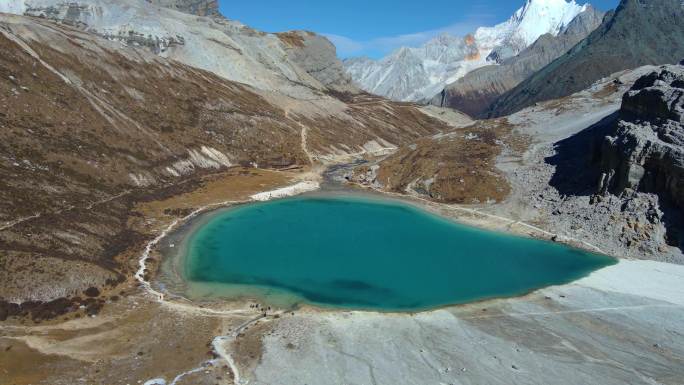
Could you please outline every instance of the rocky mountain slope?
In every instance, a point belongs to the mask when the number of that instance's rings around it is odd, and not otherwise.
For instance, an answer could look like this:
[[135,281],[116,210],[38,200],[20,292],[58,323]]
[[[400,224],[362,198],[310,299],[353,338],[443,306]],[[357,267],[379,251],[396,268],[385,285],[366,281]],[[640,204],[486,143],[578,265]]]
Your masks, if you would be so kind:
[[349,59],[345,61],[345,66],[357,85],[369,92],[396,100],[407,101],[418,101],[431,98],[443,90],[446,85],[454,82],[476,68],[489,64],[497,63],[514,56],[533,43],[541,36],[548,33],[555,36],[562,32],[576,16],[586,10],[587,6],[580,6],[573,0],[569,2],[565,0],[527,0],[525,4],[507,21],[492,27],[481,27],[472,34],[462,37],[455,37],[445,33],[417,48],[402,47],[385,58],[377,61],[366,58]]
[[285,51],[290,59],[315,79],[328,89],[333,89],[340,92],[350,92],[357,93],[360,91],[352,82],[351,78],[346,72],[341,61],[336,57],[336,48],[327,38],[309,31],[291,31],[275,34],[283,42]]
[[480,116],[500,95],[513,88],[530,76],[569,50],[595,30],[601,24],[604,13],[588,5],[586,10],[573,19],[561,33],[556,36],[549,34],[544,34],[531,45],[523,50],[516,56],[501,60],[499,65],[490,65],[474,70],[455,82],[450,84],[439,94],[432,99],[430,103],[438,106],[452,108],[476,117]]
[[[82,294],[88,287],[112,287],[130,277],[135,261],[126,252],[138,248],[147,237],[144,222],[133,207],[151,199],[173,195],[202,186],[202,177],[245,167],[248,176],[255,172],[250,170],[295,168],[347,156],[382,151],[449,128],[439,120],[429,117],[410,105],[394,103],[366,95],[343,94],[329,89],[308,91],[318,97],[317,105],[276,92],[269,93],[157,55],[144,48],[127,47],[96,34],[45,19],[0,14],[0,127],[4,133],[0,149],[0,251],[0,296],[9,302],[46,301]],[[336,98],[330,94],[341,94],[345,101]]]
[[[184,6],[195,2],[171,1],[152,3],[142,0],[78,0],[67,2],[59,0],[20,0],[18,8],[8,9],[13,13],[46,18],[82,29],[128,46],[143,47],[160,56],[212,72],[227,79],[250,85],[267,92],[285,93],[294,98],[315,101],[320,99],[316,94],[328,88],[335,79],[328,73],[322,74],[316,70],[322,66],[333,68],[340,66],[334,51],[319,54],[309,74],[301,65],[301,56],[298,52],[313,44],[314,48],[329,49],[333,48],[322,37],[304,33],[292,33],[297,39],[289,39],[287,35],[268,34],[248,27],[238,22],[216,17],[199,17],[156,5],[161,4],[187,11],[194,10]],[[347,88],[349,80],[339,73],[342,88]],[[316,78],[320,73],[326,85]]]
[[428,95],[433,95],[441,89],[441,84],[462,76],[466,73],[482,65],[485,61],[481,54],[473,36],[457,37],[446,34],[442,34],[418,48],[403,47],[384,58],[378,61],[367,58],[354,58],[345,60],[344,65],[347,71],[358,86],[368,92],[395,100],[408,101],[414,101],[423,99]]
[[681,21],[684,17],[684,4],[679,0],[622,0],[616,10],[589,36],[571,50],[496,100],[487,113],[488,116],[504,116],[540,101],[563,97],[588,87],[594,82],[615,72],[648,64],[658,64],[677,63],[684,55],[684,25]]

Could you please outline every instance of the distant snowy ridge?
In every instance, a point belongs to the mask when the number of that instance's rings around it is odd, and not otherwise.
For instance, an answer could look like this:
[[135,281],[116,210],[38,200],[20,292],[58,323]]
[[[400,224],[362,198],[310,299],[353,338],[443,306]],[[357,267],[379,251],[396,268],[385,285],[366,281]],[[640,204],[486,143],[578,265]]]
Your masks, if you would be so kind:
[[356,84],[366,91],[400,101],[418,101],[430,98],[441,91],[447,84],[452,83],[474,70],[488,64],[495,64],[505,59],[516,55],[546,33],[556,36],[578,15],[586,10],[589,4],[580,6],[573,0],[529,0],[508,20],[495,26],[478,28],[475,33],[464,37],[457,37],[447,34],[443,34],[429,41],[420,47],[402,47],[383,59],[356,58],[344,60],[346,69]]

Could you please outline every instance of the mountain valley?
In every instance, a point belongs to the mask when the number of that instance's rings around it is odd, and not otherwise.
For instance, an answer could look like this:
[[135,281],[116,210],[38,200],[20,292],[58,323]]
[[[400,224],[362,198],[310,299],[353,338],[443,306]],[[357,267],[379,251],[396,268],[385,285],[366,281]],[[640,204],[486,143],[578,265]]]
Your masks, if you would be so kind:
[[[684,185],[684,24],[677,23],[684,10],[680,0],[622,0],[616,10],[605,12],[567,0],[528,0],[509,20],[462,37],[441,34],[421,47],[404,47],[383,59],[339,59],[334,45],[322,35],[308,31],[261,32],[221,14],[218,0],[0,0],[0,197],[0,384],[128,384],[163,385],[204,384],[490,384],[577,383],[678,385],[684,371]],[[260,297],[218,298],[212,292],[190,300],[175,290],[176,259],[187,249],[187,238],[215,214],[236,206],[302,194],[309,197],[346,195],[391,200],[495,235],[506,233],[612,257],[615,263],[568,284],[545,287],[517,297],[490,299],[418,312],[384,312],[303,304],[281,309]],[[364,281],[332,282],[346,290],[372,290]],[[359,240],[344,239],[330,249],[347,248]],[[419,255],[429,256],[430,245],[419,245]]]

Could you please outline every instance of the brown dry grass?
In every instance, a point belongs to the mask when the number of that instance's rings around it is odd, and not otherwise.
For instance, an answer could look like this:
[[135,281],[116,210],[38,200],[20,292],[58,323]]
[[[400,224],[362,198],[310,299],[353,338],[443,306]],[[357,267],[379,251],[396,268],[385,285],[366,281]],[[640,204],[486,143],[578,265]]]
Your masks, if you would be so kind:
[[235,168],[220,174],[206,175],[201,181],[197,189],[159,200],[139,203],[134,209],[147,217],[158,217],[170,212],[176,212],[181,213],[201,207],[231,200],[238,201],[249,199],[249,196],[261,191],[271,190],[287,184],[295,174],[261,169]]
[[304,38],[298,33],[293,31],[291,32],[287,32],[277,33],[276,36],[284,43],[290,46],[294,47],[303,48],[304,46]]
[[[90,384],[133,384],[140,380],[163,377],[171,379],[180,373],[195,368],[210,357],[208,344],[221,328],[224,321],[213,317],[187,316],[147,302],[139,297],[125,299],[109,306],[97,319],[81,318],[64,325],[29,327],[24,330],[18,329],[8,332],[13,339],[0,337],[0,379],[3,384],[73,383],[82,382]],[[24,341],[24,337],[29,339],[31,348]],[[144,306],[134,305],[141,300]]]
[[[500,141],[510,133],[511,127],[501,121],[483,121],[471,126],[453,131],[449,135],[438,138],[422,138],[410,146],[406,146],[380,163],[377,179],[387,190],[403,193],[409,187],[435,201],[450,203],[479,203],[491,200],[501,201],[510,193],[510,186],[495,166],[495,158],[501,152]],[[520,149],[525,145],[518,142]]]
[[30,348],[24,343],[20,341],[0,338],[0,379],[4,385],[25,385],[49,382],[55,370],[65,362],[68,364],[76,365],[77,361],[56,356],[44,355]]
[[255,367],[261,360],[264,348],[263,343],[263,339],[273,328],[273,324],[269,322],[253,324],[249,329],[244,331],[234,344],[235,353],[241,360],[241,366],[251,369]]

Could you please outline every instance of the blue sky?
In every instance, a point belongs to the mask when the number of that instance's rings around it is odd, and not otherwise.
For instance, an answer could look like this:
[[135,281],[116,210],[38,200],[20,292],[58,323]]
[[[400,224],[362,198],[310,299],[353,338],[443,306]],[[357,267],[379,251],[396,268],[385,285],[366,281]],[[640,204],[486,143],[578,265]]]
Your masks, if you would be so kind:
[[[230,19],[238,20],[254,28],[269,32],[277,32],[298,29],[310,30],[327,36],[337,45],[339,57],[361,56],[380,57],[401,46],[417,46],[442,32],[447,32],[457,35],[465,35],[480,26],[494,25],[505,20],[524,4],[525,0],[432,0],[428,2],[416,0],[346,0],[339,1],[321,0],[275,0],[239,1],[219,0],[221,12]],[[589,2],[599,9],[606,10],[616,7],[620,0],[594,0]],[[585,4],[587,0],[579,0],[578,3]]]

